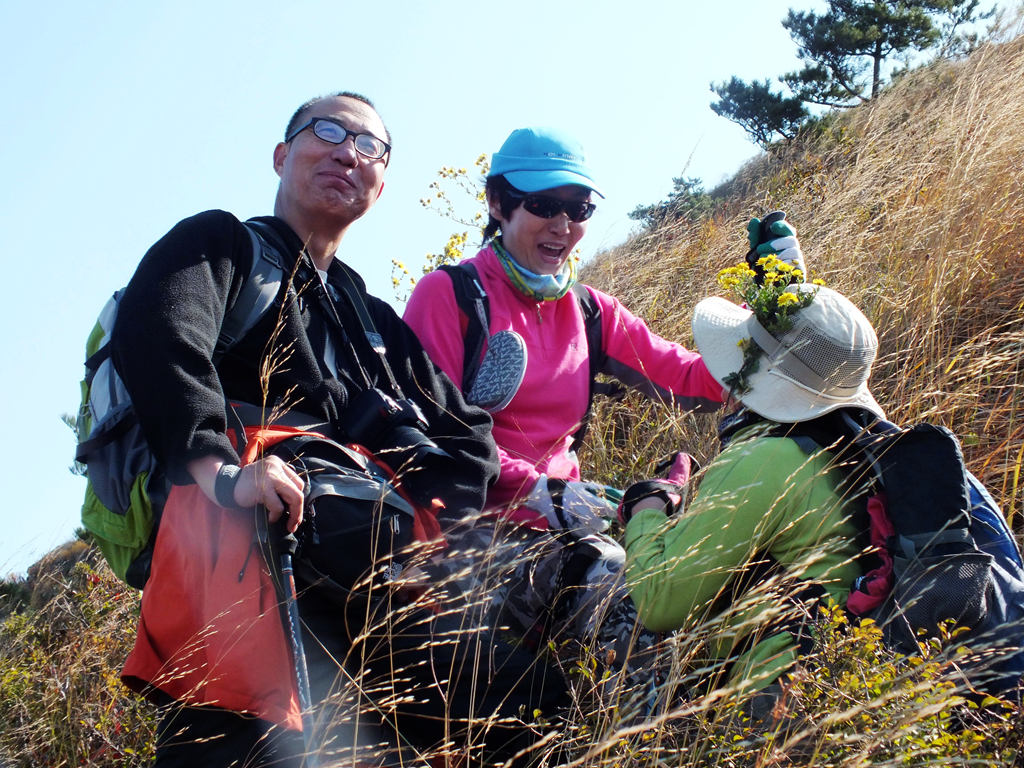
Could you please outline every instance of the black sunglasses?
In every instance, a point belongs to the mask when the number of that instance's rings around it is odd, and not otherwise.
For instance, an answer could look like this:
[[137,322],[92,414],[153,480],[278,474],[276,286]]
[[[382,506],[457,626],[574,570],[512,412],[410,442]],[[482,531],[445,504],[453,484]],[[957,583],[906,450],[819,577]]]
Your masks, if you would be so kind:
[[580,223],[590,218],[596,209],[596,204],[588,201],[568,201],[553,197],[539,194],[529,194],[506,189],[505,194],[513,201],[521,201],[524,210],[533,215],[546,219],[553,218],[564,211],[570,221]]
[[290,142],[300,133],[311,126],[315,135],[322,140],[334,144],[342,144],[351,135],[354,140],[354,147],[359,154],[371,159],[380,159],[390,152],[391,146],[386,142],[368,133],[360,133],[350,130],[333,118],[323,117],[313,117],[307,123],[296,129],[284,139],[286,143]]

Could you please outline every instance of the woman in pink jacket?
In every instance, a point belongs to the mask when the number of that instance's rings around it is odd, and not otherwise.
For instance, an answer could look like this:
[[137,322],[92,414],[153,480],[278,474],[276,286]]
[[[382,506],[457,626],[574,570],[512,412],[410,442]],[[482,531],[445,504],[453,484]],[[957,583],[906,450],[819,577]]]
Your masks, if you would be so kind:
[[[624,553],[618,544],[602,534],[614,514],[618,495],[603,487],[582,482],[572,439],[587,417],[591,383],[591,356],[599,356],[599,370],[662,401],[695,411],[719,408],[724,393],[697,354],[658,336],[611,295],[585,287],[600,313],[601,349],[589,349],[583,311],[572,286],[577,282],[576,261],[570,257],[596,207],[591,196],[602,197],[578,141],[544,127],[514,130],[493,158],[485,189],[489,216],[482,250],[459,267],[471,266],[487,298],[487,334],[495,351],[502,349],[504,360],[485,353],[478,378],[498,379],[502,394],[479,403],[491,410],[501,465],[500,477],[488,493],[487,505],[496,516],[519,524],[512,537],[521,543],[515,550],[523,600],[511,600],[513,616],[542,640],[562,620],[577,640],[593,641],[602,621],[586,594],[608,596],[606,581],[620,581]],[[465,328],[473,320],[460,310],[451,274],[441,269],[422,278],[411,295],[404,317],[436,364],[456,383],[463,382]],[[772,240],[773,253],[789,249],[788,260],[799,260],[799,247],[794,237]],[[567,562],[566,543],[588,550],[591,563]],[[574,583],[584,586],[565,606],[559,606],[560,591]],[[537,547],[530,558],[519,557],[524,546]],[[611,601],[632,608],[624,593]],[[483,536],[492,535],[494,526],[484,526]],[[623,627],[615,625],[610,633],[621,636]],[[471,403],[474,389],[464,387]]]

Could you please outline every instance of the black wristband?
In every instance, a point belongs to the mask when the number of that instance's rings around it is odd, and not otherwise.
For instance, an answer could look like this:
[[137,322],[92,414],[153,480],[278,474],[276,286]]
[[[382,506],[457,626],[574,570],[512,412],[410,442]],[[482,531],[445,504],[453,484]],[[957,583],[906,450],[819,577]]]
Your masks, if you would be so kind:
[[[664,504],[666,517],[674,514],[681,508],[686,492],[686,488],[678,484],[663,480],[651,479],[636,482],[627,488],[619,507],[619,514],[621,522],[626,525],[632,517],[634,509],[638,502],[653,497],[660,499]],[[672,498],[672,493],[682,500],[678,502]]]
[[214,483],[214,493],[216,504],[226,508],[234,508],[238,506],[233,495],[241,472],[241,466],[230,464],[223,464],[217,472]]
[[563,499],[566,486],[566,480],[558,478],[548,478],[547,485],[548,492],[552,502],[553,511],[560,523],[561,529],[568,529],[572,527],[565,513],[563,503]]

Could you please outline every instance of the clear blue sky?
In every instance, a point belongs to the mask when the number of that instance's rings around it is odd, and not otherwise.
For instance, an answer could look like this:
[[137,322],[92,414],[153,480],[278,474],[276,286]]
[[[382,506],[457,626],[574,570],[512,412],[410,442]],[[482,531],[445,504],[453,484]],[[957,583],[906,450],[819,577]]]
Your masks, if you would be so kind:
[[6,275],[7,354],[2,381],[6,438],[0,451],[0,478],[5,497],[0,536],[0,573],[21,572],[50,548],[70,538],[77,523],[84,480],[69,474],[74,438],[59,417],[78,408],[84,340],[109,293],[127,281],[146,248],[180,219],[203,209],[224,208],[243,218],[270,212],[276,185],[270,155],[292,110],[308,97],[337,90],[359,90],[374,99],[394,138],[394,151],[382,199],[345,239],[340,256],[362,272],[373,292],[392,300],[391,259],[395,256],[416,269],[427,252],[440,250],[452,226],[419,205],[440,165],[470,166],[481,152],[493,153],[512,129],[529,124],[553,125],[576,134],[587,148],[607,200],[602,202],[582,243],[584,256],[622,241],[631,228],[628,211],[663,198],[677,175],[702,177],[710,188],[757,152],[738,127],[710,112],[710,81],[771,77],[796,68],[795,47],[779,23],[789,7],[814,8],[817,3],[774,0],[708,3],[643,0],[373,2],[302,0],[288,2],[195,0],[99,2],[4,0],[0,4],[0,79],[6,116],[0,148],[0,245]]

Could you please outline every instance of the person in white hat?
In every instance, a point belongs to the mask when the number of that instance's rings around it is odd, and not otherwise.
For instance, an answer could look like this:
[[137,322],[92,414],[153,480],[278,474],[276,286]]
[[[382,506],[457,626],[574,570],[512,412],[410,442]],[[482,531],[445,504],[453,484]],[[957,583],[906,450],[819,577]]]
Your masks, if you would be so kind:
[[[816,424],[828,433],[827,421],[848,413],[862,423],[885,417],[866,383],[879,345],[871,323],[847,298],[829,288],[797,283],[781,291],[779,305],[797,306],[780,329],[769,330],[755,312],[714,296],[698,303],[692,323],[695,341],[711,374],[739,400],[741,408],[722,422],[723,451],[707,468],[698,491],[683,515],[670,486],[645,494],[627,493],[619,514],[626,524],[627,581],[641,619],[651,630],[692,630],[709,622],[722,622],[709,651],[734,684],[764,688],[790,667],[809,641],[805,620],[817,615],[816,604],[830,598],[840,603],[862,571],[856,560],[862,527],[843,487],[844,475],[829,452],[797,436]],[[765,607],[777,613],[768,623]]]

